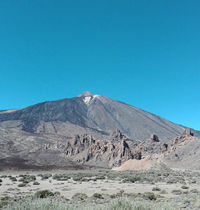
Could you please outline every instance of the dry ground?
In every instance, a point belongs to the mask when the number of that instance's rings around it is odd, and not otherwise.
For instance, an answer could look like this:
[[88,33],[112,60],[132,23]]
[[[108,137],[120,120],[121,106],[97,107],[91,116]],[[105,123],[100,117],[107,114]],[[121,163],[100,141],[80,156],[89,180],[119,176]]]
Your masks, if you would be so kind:
[[54,193],[58,196],[70,202],[74,201],[75,198],[81,195],[84,198],[79,198],[84,202],[92,202],[90,198],[94,198],[95,194],[101,197],[101,203],[107,203],[116,198],[125,197],[137,201],[153,202],[169,204],[169,209],[174,209],[175,205],[177,210],[183,208],[189,209],[196,209],[200,208],[199,198],[200,184],[200,172],[170,171],[155,171],[133,172],[123,172],[101,171],[67,171],[35,172],[28,171],[18,172],[6,171],[8,172],[1,172],[0,175],[2,182],[0,188],[0,199],[3,201],[6,197],[11,200],[23,197],[32,196],[37,192],[43,190],[48,190]]

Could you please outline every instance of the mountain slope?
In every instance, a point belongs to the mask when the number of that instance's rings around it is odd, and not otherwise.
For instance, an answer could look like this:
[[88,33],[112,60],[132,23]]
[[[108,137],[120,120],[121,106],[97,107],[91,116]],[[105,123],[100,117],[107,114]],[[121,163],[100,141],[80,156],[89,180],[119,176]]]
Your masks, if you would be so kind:
[[[175,148],[173,144],[170,147],[170,140],[180,135],[185,128],[179,125],[175,124],[155,115],[121,102],[102,96],[92,94],[87,92],[73,98],[41,103],[26,108],[15,110],[8,110],[0,111],[0,169],[11,168],[67,168],[100,167],[109,167],[118,166],[131,159],[136,159],[139,161],[133,160],[139,163],[142,157],[152,156],[161,154],[162,158],[164,152],[166,158],[166,162],[170,165],[176,164],[177,153],[184,161],[186,156],[186,151],[194,151],[191,161],[188,158],[188,163],[192,163],[194,159],[199,157],[199,143],[196,141],[191,141],[185,151],[184,147],[178,147],[174,155],[174,150],[168,150],[168,148]],[[198,143],[197,147],[192,147]]]
[[75,134],[79,134],[90,133],[99,136],[106,136],[112,130],[118,128],[124,133],[132,139],[143,141],[149,138],[152,133],[154,133],[158,135],[161,141],[167,141],[182,133],[184,129],[182,126],[173,123],[162,118],[137,108],[112,99],[98,95],[94,95],[88,92],[87,92],[73,98],[41,103],[19,110],[6,111],[0,112],[0,126],[4,128],[15,128],[31,133],[44,133],[59,134],[67,136],[72,136]]

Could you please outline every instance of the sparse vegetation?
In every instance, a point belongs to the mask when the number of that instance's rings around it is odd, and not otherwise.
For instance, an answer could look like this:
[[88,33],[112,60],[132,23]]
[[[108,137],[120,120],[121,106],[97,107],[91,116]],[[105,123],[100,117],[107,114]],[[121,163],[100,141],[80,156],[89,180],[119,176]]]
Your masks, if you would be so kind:
[[70,179],[72,177],[70,175],[66,174],[55,174],[55,176],[54,174],[52,178],[55,180],[60,181],[66,181]]
[[36,177],[33,175],[20,175],[21,178],[17,181],[22,182],[25,184],[27,184],[36,180]]
[[[84,210],[84,208],[88,210],[108,210],[137,209],[160,209],[168,209],[163,207],[167,203],[170,210],[170,205],[176,209],[180,207],[191,209],[196,205],[198,205],[197,199],[200,195],[200,193],[195,187],[199,186],[199,182],[200,178],[199,174],[192,174],[184,172],[174,171],[170,172],[166,171],[152,171],[120,172],[112,172],[102,171],[88,173],[78,172],[58,174],[58,173],[53,175],[50,173],[40,174],[41,179],[48,180],[48,184],[51,188],[44,190],[39,190],[43,188],[43,184],[37,176],[28,174],[17,176],[13,175],[6,176],[6,178],[1,177],[3,185],[7,189],[4,195],[11,195],[9,199],[0,199],[0,207],[8,210],[22,209],[26,205],[31,209],[29,204],[38,205],[36,209],[47,210],[46,204],[50,210],[49,206],[52,201],[52,206],[59,204],[53,209],[56,210],[70,209]],[[76,185],[76,190],[79,184],[84,187],[88,185],[97,190],[92,196],[88,192],[80,193],[76,192],[70,198],[66,199],[67,192],[71,190],[74,185]],[[152,192],[144,192],[138,193],[134,192],[134,187],[141,186],[148,187],[148,191],[152,189]],[[177,180],[182,180],[175,185],[166,183],[170,180]],[[190,181],[192,176],[197,182],[192,186]],[[115,193],[110,194],[110,189],[115,187],[116,183]],[[56,193],[49,190],[49,189],[53,189],[52,186],[55,186]],[[133,188],[133,192],[129,192],[131,185]],[[12,192],[15,192],[15,197],[12,197]],[[123,186],[129,186],[128,192],[125,187]],[[164,189],[165,184],[169,186]],[[182,181],[188,184],[181,184]],[[98,185],[102,183],[102,188]],[[33,185],[38,185],[38,187],[33,187]],[[19,182],[12,181],[16,179]],[[153,187],[152,183],[156,183]],[[98,192],[102,190],[102,194]],[[12,184],[16,187],[11,187]],[[123,188],[119,189],[121,185]],[[17,209],[16,206],[21,207]],[[27,187],[24,190],[23,187]],[[169,196],[173,196],[170,199]],[[21,198],[23,202],[19,200]],[[93,205],[95,202],[95,208]],[[103,186],[108,184],[108,186]]]
[[170,208],[168,204],[154,203],[144,202],[138,201],[136,202],[126,198],[122,198],[116,199],[113,200],[103,204],[103,206],[101,205],[96,204],[92,203],[86,203],[88,204],[84,205],[81,203],[69,203],[66,201],[62,199],[58,201],[54,199],[50,198],[40,199],[35,199],[30,198],[16,202],[13,202],[9,203],[6,209],[7,210],[20,210],[24,209],[29,210],[78,210],[148,210],[152,209],[157,210],[170,210],[173,208]]

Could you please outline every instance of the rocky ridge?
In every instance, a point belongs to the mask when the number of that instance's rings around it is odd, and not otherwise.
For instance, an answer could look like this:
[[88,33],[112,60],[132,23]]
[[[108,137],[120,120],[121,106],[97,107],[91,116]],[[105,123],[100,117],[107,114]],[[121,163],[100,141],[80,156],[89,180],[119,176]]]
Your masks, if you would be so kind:
[[141,152],[141,160],[129,160],[125,162],[119,167],[115,168],[115,170],[144,170],[152,168],[156,169],[168,167],[168,168],[200,170],[200,165],[198,162],[200,155],[200,138],[195,136],[191,130],[187,128],[181,135],[171,140],[168,144],[160,142],[158,137],[154,133],[150,139],[137,145],[134,151]]
[[106,139],[102,139],[98,140],[87,134],[74,136],[74,138],[70,140],[65,144],[60,144],[59,146],[51,145],[45,145],[45,150],[50,150],[54,148],[61,149],[62,153],[63,153],[69,158],[83,165],[94,165],[111,167],[120,165],[124,162],[130,159],[141,159],[141,152],[132,152],[127,141],[132,141],[128,138],[123,134],[122,134],[120,130],[116,129],[111,133],[110,138]]

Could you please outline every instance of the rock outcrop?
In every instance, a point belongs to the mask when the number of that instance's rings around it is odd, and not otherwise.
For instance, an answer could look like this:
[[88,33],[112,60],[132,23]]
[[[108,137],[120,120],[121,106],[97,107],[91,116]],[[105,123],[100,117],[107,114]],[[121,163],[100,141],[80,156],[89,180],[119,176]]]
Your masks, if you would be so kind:
[[110,136],[111,140],[115,141],[119,141],[123,139],[124,139],[128,138],[124,135],[122,133],[119,129],[115,129],[115,130],[111,132]]
[[94,139],[92,136],[86,134],[84,135],[79,135],[75,136],[72,140],[67,143],[64,149],[64,153],[69,157],[70,157],[83,164],[95,164],[97,165],[103,163],[107,163],[107,167],[117,166],[121,165],[124,162],[130,159],[139,159],[141,158],[141,154],[140,152],[132,153],[130,148],[128,144],[125,139],[126,139],[126,136],[122,134],[120,130],[116,130],[111,134],[112,138],[107,140],[98,140]]
[[156,142],[160,142],[158,136],[154,134],[152,134],[151,139],[151,141]]
[[200,138],[194,136],[192,131],[190,129],[186,129],[182,134],[183,135],[178,136],[171,141],[169,142],[168,146],[167,151],[163,153],[164,155],[163,159],[167,164],[168,166],[173,168],[190,169],[200,170],[199,160],[200,154]]
[[153,154],[160,154],[166,151],[168,147],[168,144],[160,142],[158,136],[154,134],[152,134],[149,140],[146,141],[141,143],[137,146],[135,150],[136,152],[140,152],[141,156],[141,158],[143,157],[155,155]]
[[185,129],[183,133],[181,134],[183,135],[178,136],[172,140],[169,144],[169,150],[175,150],[177,146],[181,146],[182,145],[187,144],[187,142],[194,138],[193,135],[193,134],[190,129]]
[[190,128],[186,128],[182,134],[181,136],[194,136],[194,135]]

